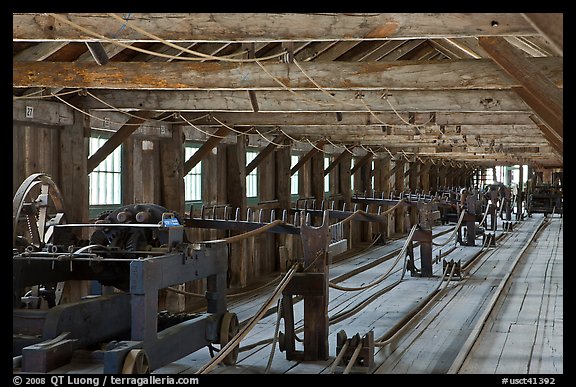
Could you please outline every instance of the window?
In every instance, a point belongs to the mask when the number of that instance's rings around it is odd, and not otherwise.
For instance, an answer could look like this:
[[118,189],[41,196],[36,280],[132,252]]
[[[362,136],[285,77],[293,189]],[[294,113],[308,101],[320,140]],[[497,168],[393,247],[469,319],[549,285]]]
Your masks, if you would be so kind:
[[[258,197],[258,190],[257,169],[259,168],[253,168],[255,169],[246,176],[246,198],[254,197]],[[252,160],[258,155],[258,152],[250,151],[246,151],[246,165],[249,165]]]
[[[298,171],[297,171],[291,176],[290,180],[291,186],[291,195],[298,195]],[[297,164],[299,160],[299,156],[297,155],[291,155],[291,168],[292,168]]]
[[[202,161],[195,165],[189,173],[184,177],[185,195],[185,201],[202,201],[202,196],[201,175]],[[193,145],[186,145],[185,150],[185,160],[188,160],[199,148],[199,146]]]
[[[325,193],[328,193],[330,190],[330,184],[329,186],[330,181],[329,178],[329,174],[326,174],[324,177],[324,189]],[[329,167],[330,163],[330,158],[329,156],[325,156],[324,159],[324,170],[325,170]]]
[[376,161],[372,160],[371,165],[371,186],[372,190],[375,190],[375,162]]
[[[354,174],[351,174],[351,192],[354,193]],[[352,170],[355,164],[355,160],[353,157],[351,160],[351,168]]]
[[[121,144],[89,174],[89,205],[121,205]],[[90,138],[89,145],[89,152],[91,157],[107,140],[107,137],[98,136]]]

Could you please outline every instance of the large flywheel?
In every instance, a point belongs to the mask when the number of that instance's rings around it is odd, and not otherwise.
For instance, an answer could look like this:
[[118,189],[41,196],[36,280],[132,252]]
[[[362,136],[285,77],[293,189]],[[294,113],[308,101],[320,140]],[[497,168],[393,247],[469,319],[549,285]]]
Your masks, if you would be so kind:
[[17,248],[19,251],[27,248],[35,250],[40,250],[49,239],[51,235],[51,226],[62,223],[64,220],[63,198],[58,188],[50,176],[44,173],[37,173],[29,176],[19,187],[13,199],[13,248]]

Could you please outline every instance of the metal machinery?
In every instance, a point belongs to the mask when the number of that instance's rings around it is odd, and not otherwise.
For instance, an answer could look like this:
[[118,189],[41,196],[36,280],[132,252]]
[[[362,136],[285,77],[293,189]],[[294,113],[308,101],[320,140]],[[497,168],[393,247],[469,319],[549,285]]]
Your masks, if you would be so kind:
[[[77,360],[101,363],[104,373],[143,373],[151,371],[204,347],[210,347],[215,343],[223,346],[238,332],[238,321],[236,315],[227,311],[226,300],[227,246],[223,243],[190,243],[186,241],[182,223],[177,214],[155,204],[125,205],[92,224],[66,224],[60,191],[48,175],[39,173],[26,178],[16,193],[13,204],[13,352],[15,367],[24,372],[47,372]],[[202,278],[207,278],[207,309],[205,313],[176,316],[158,313],[158,291],[170,286]],[[72,279],[97,281],[110,291],[74,302],[60,303],[63,285]],[[224,360],[228,364],[235,363],[238,353],[236,349]],[[88,241],[81,238],[81,232],[93,229]]]
[[536,185],[528,195],[527,211],[529,217],[533,213],[543,213],[545,216],[552,213],[559,213],[562,217],[563,211],[563,199],[561,186],[544,184],[540,185]]

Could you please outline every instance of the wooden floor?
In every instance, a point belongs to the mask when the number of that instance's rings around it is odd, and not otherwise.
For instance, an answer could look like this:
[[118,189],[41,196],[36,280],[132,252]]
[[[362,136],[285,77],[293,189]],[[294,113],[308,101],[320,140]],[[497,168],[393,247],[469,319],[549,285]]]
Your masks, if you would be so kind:
[[[461,368],[459,373],[562,373],[563,280],[562,275],[562,219],[556,215],[519,261],[508,285],[504,289],[505,299],[496,303],[489,321]],[[475,266],[463,281],[451,281],[444,296],[437,302],[409,333],[402,337],[393,347],[375,348],[375,366],[370,370],[352,368],[352,373],[447,373],[476,325],[479,318],[521,247],[543,219],[540,214],[519,222],[513,233],[504,233],[504,241],[488,252],[489,260]],[[276,345],[268,373],[328,373],[335,357],[336,333],[343,329],[349,337],[357,333],[363,335],[372,330],[376,338],[384,334],[410,310],[438,286],[443,266],[439,263],[434,265],[434,278],[411,277],[408,272],[398,285],[375,300],[354,316],[330,326],[329,342],[330,358],[325,361],[301,362],[287,361]],[[217,366],[211,373],[265,373],[272,349],[271,344],[262,345],[250,350],[241,350],[253,343],[274,337],[276,314],[272,314],[260,321],[242,342],[237,366]],[[329,313],[331,317],[401,278],[401,261],[392,270],[392,275],[380,284],[366,290],[350,292],[330,289]],[[345,273],[377,261],[381,256],[402,246],[403,239],[377,247],[373,247],[352,258],[335,263],[330,268],[330,279],[336,281]],[[170,373],[192,374],[211,359],[207,350],[201,350],[153,372],[157,374]],[[253,315],[266,299],[268,292],[263,291],[245,300],[230,300],[229,309],[238,314],[240,321],[245,321]],[[393,266],[393,258],[338,283],[344,286],[357,286],[372,282]],[[466,262],[482,249],[477,240],[478,247],[458,247],[446,257]],[[295,319],[297,328],[302,324],[302,302],[295,304]],[[434,238],[434,243],[441,243],[448,238],[448,234]],[[436,234],[448,226],[441,226],[433,230]],[[451,242],[443,247],[444,252],[455,243]],[[343,367],[338,366],[334,371],[341,374]],[[441,250],[435,246],[434,257]]]
[[506,296],[497,302],[488,322],[485,326],[459,373],[516,373],[520,374],[563,373],[563,259],[562,218],[554,217],[518,264],[505,291]]

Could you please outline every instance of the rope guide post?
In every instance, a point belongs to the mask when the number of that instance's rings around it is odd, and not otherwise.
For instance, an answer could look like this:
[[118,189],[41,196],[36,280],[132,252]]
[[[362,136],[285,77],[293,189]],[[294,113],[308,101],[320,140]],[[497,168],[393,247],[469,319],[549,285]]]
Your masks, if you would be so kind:
[[413,246],[414,241],[420,242],[420,255],[421,267],[419,277],[432,277],[433,273],[432,232],[432,205],[433,204],[419,201],[416,202],[418,211],[419,218],[418,227],[415,231],[408,247],[408,254],[410,257],[409,268],[413,277],[417,270],[414,265]]
[[[294,275],[282,293],[282,313],[286,332],[279,335],[279,345],[281,351],[286,351],[286,360],[305,361],[326,360],[329,356],[328,335],[329,331],[328,310],[328,249],[331,237],[329,226],[329,216],[328,211],[324,211],[322,226],[316,227],[311,226],[302,219],[301,236],[303,247],[303,257],[300,271]],[[293,295],[303,296],[304,306],[304,328],[303,351],[296,350],[296,335],[294,323]]]

